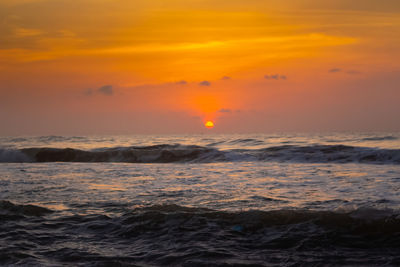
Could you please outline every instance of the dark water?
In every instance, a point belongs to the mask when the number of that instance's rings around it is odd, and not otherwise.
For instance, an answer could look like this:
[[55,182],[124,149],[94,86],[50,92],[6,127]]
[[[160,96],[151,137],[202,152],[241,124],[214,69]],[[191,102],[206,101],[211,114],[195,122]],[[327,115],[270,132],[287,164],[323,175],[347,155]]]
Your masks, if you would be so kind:
[[256,135],[242,136],[220,136],[62,137],[58,136],[40,137],[3,138],[0,148],[0,203],[0,265],[61,266],[341,266],[400,266],[400,147],[398,135],[391,133],[318,136],[297,135],[277,136]]
[[4,200],[1,204],[1,239],[3,244],[8,243],[1,251],[1,264],[41,264],[124,265],[176,265],[187,266],[194,265],[205,266],[212,265],[221,266],[238,265],[316,265],[320,264],[377,265],[400,265],[400,215],[388,212],[380,214],[379,218],[368,218],[367,213],[380,213],[375,210],[360,210],[347,213],[339,213],[324,211],[288,210],[228,212],[197,208],[189,208],[176,205],[163,205],[131,210],[118,206],[106,207],[122,214],[114,217],[96,213],[85,215],[57,216],[54,211],[39,206],[15,205]]

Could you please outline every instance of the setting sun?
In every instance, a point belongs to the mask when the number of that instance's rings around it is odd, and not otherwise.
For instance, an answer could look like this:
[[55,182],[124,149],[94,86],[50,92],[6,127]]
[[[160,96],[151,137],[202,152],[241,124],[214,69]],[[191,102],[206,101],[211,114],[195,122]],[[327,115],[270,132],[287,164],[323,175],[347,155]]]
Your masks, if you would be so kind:
[[210,129],[214,127],[214,123],[212,121],[208,121],[205,123],[205,127],[209,128]]

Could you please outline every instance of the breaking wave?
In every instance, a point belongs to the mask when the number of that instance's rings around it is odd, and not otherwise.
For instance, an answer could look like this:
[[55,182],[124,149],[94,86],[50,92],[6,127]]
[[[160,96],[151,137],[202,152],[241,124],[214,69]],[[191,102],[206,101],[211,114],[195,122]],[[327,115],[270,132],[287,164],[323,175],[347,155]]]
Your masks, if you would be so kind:
[[243,161],[264,161],[287,162],[314,163],[358,163],[381,164],[400,164],[400,149],[384,149],[338,145],[323,145],[301,146],[290,145],[276,146],[259,149],[243,149],[219,150],[210,146],[205,147],[190,145],[170,145],[164,144],[160,145],[137,147],[126,147],[106,148],[90,150],[89,151],[70,148],[26,148],[17,150],[15,149],[0,149],[0,162],[114,162],[137,163],[183,163],[188,162],[201,163],[220,162]]

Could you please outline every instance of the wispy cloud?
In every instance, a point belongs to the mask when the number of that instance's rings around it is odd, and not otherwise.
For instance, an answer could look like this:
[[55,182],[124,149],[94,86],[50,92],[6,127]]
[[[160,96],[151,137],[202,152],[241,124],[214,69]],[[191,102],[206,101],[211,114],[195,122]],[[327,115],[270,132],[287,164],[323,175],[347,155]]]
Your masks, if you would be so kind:
[[16,31],[15,32],[16,36],[21,37],[29,37],[42,35],[43,33],[42,31],[37,29],[22,28],[18,28],[14,30]]

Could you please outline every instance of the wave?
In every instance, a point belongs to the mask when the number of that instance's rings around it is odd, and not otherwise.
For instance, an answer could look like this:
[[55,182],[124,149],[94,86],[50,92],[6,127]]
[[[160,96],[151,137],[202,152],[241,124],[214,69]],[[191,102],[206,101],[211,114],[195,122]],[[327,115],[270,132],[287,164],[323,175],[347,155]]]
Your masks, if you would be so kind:
[[209,162],[213,161],[224,160],[224,152],[211,148],[196,146],[168,145],[153,145],[155,146],[135,147],[124,147],[97,149],[89,151],[67,148],[63,149],[51,148],[36,148],[22,149],[19,151],[26,155],[35,162],[118,162],[141,163],[159,163],[182,162],[198,161],[199,162]]
[[362,139],[362,141],[380,141],[391,140],[389,141],[394,140],[398,140],[398,138],[394,136],[377,136],[375,137],[367,137]]
[[[91,265],[116,265],[137,264],[141,265],[218,266],[255,265],[259,266],[272,265],[281,266],[283,258],[286,265],[391,265],[396,266],[400,259],[400,214],[395,211],[360,209],[345,213],[329,211],[289,210],[260,211],[256,210],[232,212],[182,206],[170,204],[137,208],[112,217],[102,214],[79,214],[63,216],[48,216],[29,218],[0,217],[0,233],[4,231],[7,235],[0,235],[0,242],[7,240],[8,246],[1,251],[6,256],[0,257],[0,264],[34,265],[41,262],[56,262],[61,265],[70,265],[87,263]],[[41,246],[31,246],[36,242]],[[23,220],[30,220],[26,225]],[[18,205],[7,203],[13,207]]]
[[70,148],[26,148],[17,150],[9,149],[0,149],[0,162],[114,162],[137,163],[184,163],[188,162],[199,163],[222,162],[255,161],[291,162],[308,163],[356,163],[379,164],[400,164],[400,149],[384,149],[338,145],[318,145],[304,146],[288,145],[276,146],[259,149],[240,149],[222,150],[209,146],[205,147],[192,145],[175,145],[161,144],[163,145],[106,148],[96,149],[88,151]]
[[3,162],[8,162],[12,163],[19,162],[32,162],[35,160],[29,156],[21,151],[22,150],[12,149],[8,149],[0,148],[0,163]]
[[241,139],[237,139],[229,141],[226,143],[235,145],[237,144],[252,145],[254,145],[255,146],[264,144],[264,141],[251,138],[243,138]]
[[288,161],[297,162],[324,163],[358,163],[381,164],[400,164],[400,149],[383,149],[362,147],[358,147],[342,145],[323,145],[301,146],[287,145],[285,146],[271,147],[259,150],[261,152],[258,158],[260,160],[274,160],[288,162]]
[[50,136],[40,136],[36,138],[38,141],[43,142],[59,142],[72,141],[76,140],[79,141],[83,141],[88,139],[86,137],[74,136],[58,136],[52,135]]
[[[112,222],[114,227],[113,235],[125,236],[132,234],[134,230],[138,232],[148,232],[161,233],[156,231],[167,228],[170,232],[174,230],[182,232],[216,226],[220,227],[230,232],[257,232],[266,228],[297,225],[304,228],[304,224],[310,224],[327,229],[341,230],[348,233],[358,234],[372,234],[397,235],[396,239],[400,238],[400,211],[391,209],[357,208],[353,210],[337,210],[333,211],[325,210],[290,209],[274,210],[250,210],[234,212],[197,207],[189,207],[172,204],[162,204],[133,208],[129,212],[125,206],[120,208],[124,211],[116,217],[111,217],[102,214],[72,215],[64,216],[57,219],[66,223],[70,222],[74,224],[93,222],[98,226],[105,221]],[[41,216],[56,212],[47,208],[35,205],[25,204],[15,204],[6,200],[0,200],[0,214],[5,212],[30,216]],[[92,225],[92,229],[105,229]]]
[[18,215],[37,216],[41,216],[52,212],[52,211],[46,208],[34,205],[20,205],[14,204],[11,202],[5,200],[1,200],[0,203],[0,213],[2,216],[9,215]]

